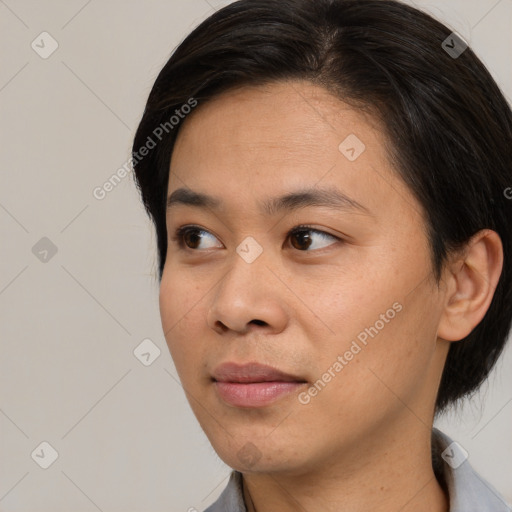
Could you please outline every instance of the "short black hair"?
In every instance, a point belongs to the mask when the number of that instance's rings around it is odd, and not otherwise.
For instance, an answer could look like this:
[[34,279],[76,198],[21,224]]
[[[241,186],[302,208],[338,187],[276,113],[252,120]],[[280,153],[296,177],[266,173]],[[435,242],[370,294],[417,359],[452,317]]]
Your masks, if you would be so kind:
[[174,51],[156,79],[134,139],[132,155],[135,177],[144,205],[156,228],[160,280],[167,252],[166,203],[170,161],[177,134],[187,112],[226,91],[247,85],[261,85],[294,80],[306,81],[321,86],[356,108],[371,112],[382,121],[394,169],[420,203],[423,210],[432,263],[432,272],[438,285],[443,267],[450,253],[463,247],[475,233],[485,228],[496,231],[503,242],[504,266],[490,306],[483,319],[465,339],[451,344],[436,401],[436,414],[462,398],[475,392],[488,375],[502,351],[510,329],[512,314],[512,200],[506,197],[512,183],[512,112],[504,96],[486,68],[470,48],[447,27],[426,13],[395,0],[239,0],[217,11],[191,32]]

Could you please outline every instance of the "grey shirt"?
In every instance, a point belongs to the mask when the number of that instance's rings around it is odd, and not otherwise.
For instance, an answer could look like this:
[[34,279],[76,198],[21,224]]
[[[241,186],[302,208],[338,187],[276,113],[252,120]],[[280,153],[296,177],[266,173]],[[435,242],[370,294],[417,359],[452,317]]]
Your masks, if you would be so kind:
[[[435,428],[432,432],[432,443],[433,465],[436,476],[449,496],[449,512],[511,512],[512,510],[505,501],[493,487],[475,472],[465,457],[464,451],[444,433]],[[232,470],[228,484],[217,500],[203,512],[247,512],[243,497],[242,484],[242,473]]]

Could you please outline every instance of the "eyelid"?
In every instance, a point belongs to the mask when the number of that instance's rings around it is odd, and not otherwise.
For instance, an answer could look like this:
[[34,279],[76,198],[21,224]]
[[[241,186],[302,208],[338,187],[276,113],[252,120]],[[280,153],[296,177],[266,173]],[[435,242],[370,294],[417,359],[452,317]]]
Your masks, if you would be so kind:
[[296,232],[305,231],[311,231],[326,235],[333,238],[337,238],[341,240],[341,238],[324,230],[317,228],[312,225],[305,224],[301,224],[294,227],[290,230],[288,232],[287,236]]

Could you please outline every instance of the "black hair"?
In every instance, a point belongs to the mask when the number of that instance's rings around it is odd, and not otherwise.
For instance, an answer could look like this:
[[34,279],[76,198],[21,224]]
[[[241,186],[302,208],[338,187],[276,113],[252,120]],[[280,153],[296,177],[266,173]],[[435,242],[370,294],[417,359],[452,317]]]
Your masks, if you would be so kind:
[[170,161],[175,140],[187,112],[228,90],[247,85],[262,85],[280,81],[305,80],[323,87],[354,107],[369,111],[382,121],[394,169],[419,202],[423,210],[431,255],[433,274],[438,285],[448,254],[463,247],[475,233],[485,228],[496,231],[503,242],[504,266],[491,303],[483,319],[465,339],[451,344],[436,401],[436,413],[475,391],[489,374],[505,345],[512,319],[512,200],[506,197],[512,185],[512,112],[499,88],[486,68],[470,48],[447,27],[429,15],[396,0],[239,0],[217,11],[192,31],[174,51],[156,79],[134,139],[132,155],[135,177],[146,209],[156,227],[160,280],[167,252],[166,203]]

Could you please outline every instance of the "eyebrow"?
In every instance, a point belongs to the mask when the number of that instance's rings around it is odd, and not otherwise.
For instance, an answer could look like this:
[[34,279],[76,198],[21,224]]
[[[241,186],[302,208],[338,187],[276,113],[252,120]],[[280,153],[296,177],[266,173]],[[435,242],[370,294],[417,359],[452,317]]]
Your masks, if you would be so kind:
[[[335,188],[318,188],[316,187],[297,190],[278,197],[271,198],[260,204],[260,208],[263,213],[270,216],[275,215],[283,211],[293,211],[302,208],[310,207],[314,206],[346,211],[357,211],[366,215],[374,216],[370,210],[366,207]],[[222,205],[222,199],[205,194],[197,192],[187,188],[178,188],[170,194],[167,200],[167,210],[178,205],[182,205],[204,209],[219,210]]]

